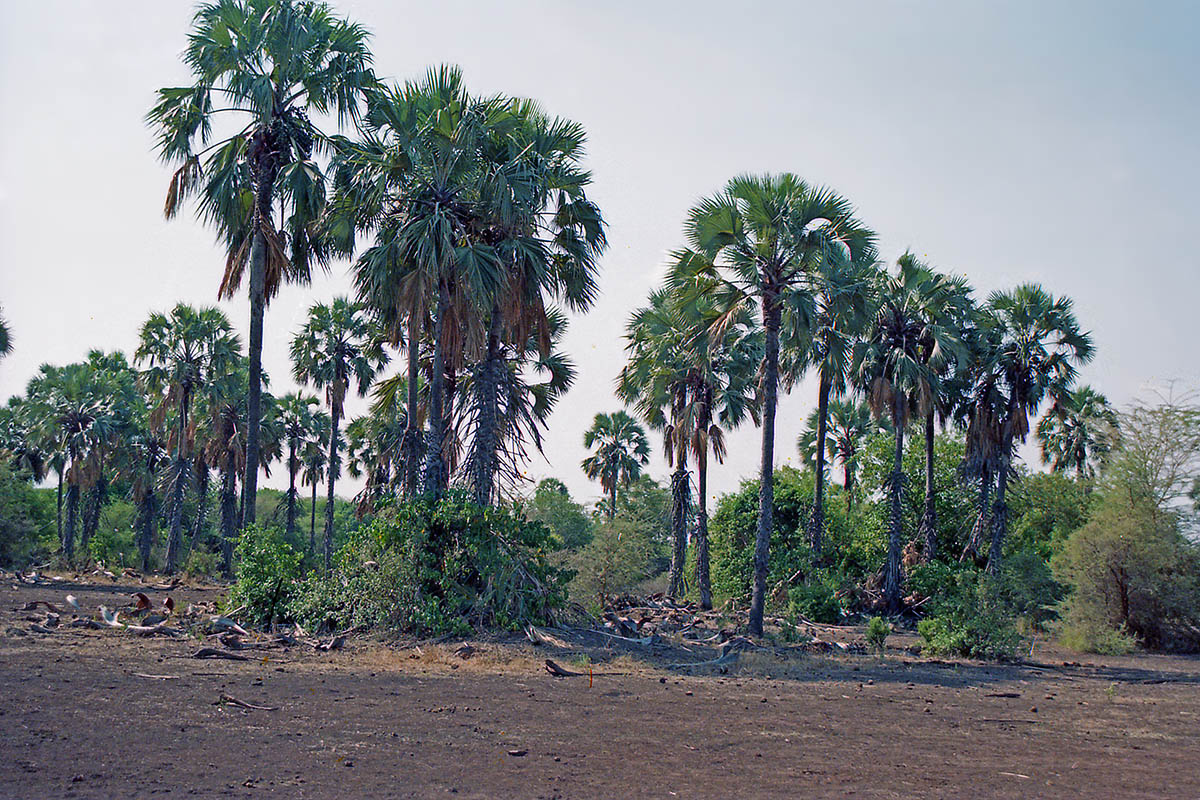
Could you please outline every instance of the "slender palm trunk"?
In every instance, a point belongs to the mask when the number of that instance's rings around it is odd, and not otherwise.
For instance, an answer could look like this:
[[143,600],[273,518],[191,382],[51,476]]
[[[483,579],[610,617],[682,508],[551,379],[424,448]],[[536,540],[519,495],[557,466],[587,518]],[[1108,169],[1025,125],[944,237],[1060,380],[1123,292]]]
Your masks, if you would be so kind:
[[288,464],[289,474],[289,486],[287,497],[286,537],[289,542],[293,541],[296,526],[297,498],[296,479],[299,466],[297,459],[297,441],[294,437],[290,439],[289,448]]
[[979,510],[969,538],[960,557],[960,561],[977,561],[984,542],[991,532],[991,491],[993,480],[990,469],[986,465],[981,469],[980,480]]
[[56,519],[57,527],[57,533],[60,544],[63,540],[63,508],[64,494],[63,490],[64,468],[57,469],[57,515]]
[[197,481],[197,487],[196,491],[197,503],[196,515],[193,526],[191,540],[188,547],[189,556],[203,537],[207,521],[209,485],[210,481],[210,472],[208,466],[198,459],[196,463]]
[[150,483],[151,487],[146,493],[139,505],[138,534],[138,546],[142,573],[150,571],[150,563],[151,553],[154,537],[157,512],[157,496],[153,488],[153,476],[151,476]]
[[831,380],[822,372],[819,385],[816,449],[814,502],[809,528],[810,543],[817,563],[821,563],[823,555],[824,511],[825,479],[826,479],[825,458],[828,416],[828,405],[831,388]]
[[311,502],[310,509],[310,527],[309,554],[315,557],[316,552],[315,529],[315,523],[317,500],[317,495],[319,480],[314,477],[312,484]]
[[237,531],[238,507],[237,480],[236,471],[231,465],[226,467],[222,470],[221,509],[221,539],[222,567],[225,577],[231,577],[233,570],[233,556],[234,542]]
[[672,530],[673,544],[668,593],[669,597],[677,597],[682,593],[683,585],[684,562],[686,555],[686,526],[689,489],[686,463],[681,455],[677,468],[672,476]]
[[1007,532],[1007,515],[1008,509],[1006,501],[1007,486],[1010,469],[1011,450],[1012,444],[1011,440],[1006,440],[1001,455],[996,482],[996,490],[995,501],[992,511],[992,535],[986,570],[994,575],[999,573],[1001,565],[1003,543]]
[[341,412],[340,403],[331,403],[331,423],[329,445],[328,474],[328,490],[325,511],[324,546],[323,551],[325,569],[327,573],[331,569],[333,549],[334,497],[338,461],[337,446],[338,434]]
[[65,561],[69,564],[74,561],[74,546],[79,507],[80,489],[76,481],[68,481],[66,496],[67,513],[62,544],[62,550]]
[[609,489],[609,503],[608,516],[610,521],[615,518],[617,499],[617,481],[615,477]]
[[853,507],[853,502],[854,480],[855,476],[852,462],[848,459],[843,465],[843,482],[847,512],[851,511]]
[[407,419],[402,441],[402,452],[404,476],[404,493],[411,498],[419,492],[421,455],[420,450],[421,435],[418,412],[419,396],[418,390],[420,318],[415,307],[409,314],[407,361]]
[[935,412],[931,408],[925,418],[925,491],[924,508],[917,536],[923,540],[924,546],[921,560],[928,562],[937,557],[937,521],[936,517],[934,476],[935,454]]
[[770,538],[773,527],[773,469],[775,422],[778,386],[779,333],[781,313],[777,296],[768,292],[763,304],[763,320],[765,335],[765,348],[763,390],[764,399],[763,408],[758,530],[755,543],[753,587],[748,629],[752,635],[763,635],[763,619],[765,607]]
[[107,492],[107,480],[102,471],[89,492],[88,505],[84,514],[81,541],[81,549],[86,556],[89,552],[89,546],[92,537],[98,529],[100,514]]
[[165,569],[169,575],[177,571],[181,546],[182,508],[189,466],[185,451],[188,410],[188,399],[186,389],[180,400],[178,434],[174,470],[168,541]]
[[903,482],[903,427],[900,417],[900,399],[898,394],[893,400],[893,420],[895,428],[895,444],[893,470],[889,479],[891,499],[888,551],[885,569],[884,596],[887,612],[898,613],[900,606],[902,545],[903,533],[902,504]]
[[712,606],[709,543],[708,539],[707,492],[707,456],[702,453],[699,458],[697,467],[698,493],[696,515],[696,546],[697,554],[696,577],[702,610],[710,610]]
[[473,470],[474,498],[478,505],[485,506],[490,503],[494,488],[498,460],[497,456],[498,442],[497,438],[499,373],[501,357],[500,340],[501,319],[499,305],[494,303],[489,326],[487,353],[477,388],[479,413],[472,449],[471,465]]
[[[249,381],[247,396],[247,429],[243,486],[243,511],[240,517],[243,525],[253,524],[256,519],[257,480],[260,462],[260,446],[263,330],[266,299],[265,294],[266,271],[268,258],[268,245],[264,231],[256,224],[251,244],[249,287],[250,300]],[[268,129],[264,127],[252,138],[251,148],[260,151],[254,160],[255,194],[255,222],[267,225],[270,219],[277,166]]]
[[447,360],[445,327],[450,305],[450,294],[448,280],[443,276],[439,281],[437,315],[434,321],[434,360],[430,386],[429,434],[426,449],[423,481],[425,493],[435,499],[440,499],[444,493],[446,429],[445,407],[445,383]]

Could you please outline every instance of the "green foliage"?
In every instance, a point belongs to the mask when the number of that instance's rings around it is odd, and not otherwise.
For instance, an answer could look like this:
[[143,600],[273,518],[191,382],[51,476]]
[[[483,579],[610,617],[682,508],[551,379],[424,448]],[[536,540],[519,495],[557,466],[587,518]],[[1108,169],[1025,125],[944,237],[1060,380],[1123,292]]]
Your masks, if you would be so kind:
[[524,510],[528,519],[544,524],[554,535],[560,548],[570,550],[576,550],[588,544],[593,537],[593,524],[582,505],[572,499],[565,485],[559,479],[547,478],[539,482],[533,496],[529,500]]
[[620,515],[613,520],[602,522],[597,528],[591,542],[571,557],[567,562],[576,574],[569,586],[572,598],[582,602],[598,601],[601,605],[608,598],[633,590],[638,583],[661,571],[661,550],[652,539],[649,529],[634,519]]
[[258,623],[268,623],[288,618],[290,605],[297,594],[301,573],[301,555],[288,545],[276,531],[255,525],[243,529],[236,549],[237,579],[230,593],[229,602],[231,607],[245,606],[249,618]]
[[886,640],[892,631],[892,626],[881,617],[875,616],[869,622],[866,629],[865,637],[870,648],[877,653],[882,655],[886,647]]
[[1029,551],[1045,561],[1061,550],[1066,539],[1086,521],[1088,501],[1087,484],[1056,473],[1034,473],[1025,475],[1010,485],[1009,504],[1010,523],[1006,549],[1010,552]]
[[[1089,523],[1069,537],[1061,554],[1054,562],[1061,576],[1075,588],[1065,605],[1060,635],[1069,646],[1089,651],[1130,635],[1150,649],[1193,651],[1200,646],[1200,548],[1179,534],[1175,514],[1161,512],[1147,502],[1132,502],[1115,492],[1102,499]],[[1101,633],[1106,629],[1117,638]]]
[[1014,626],[1014,615],[1011,608],[1005,601],[1000,579],[966,569],[955,572],[953,586],[949,593],[936,601],[933,615],[918,624],[918,631],[924,640],[924,651],[934,655],[948,655],[984,659],[1002,659],[1014,657],[1022,639]]
[[1122,629],[1115,629],[1110,625],[1083,614],[1069,613],[1058,633],[1058,640],[1064,647],[1077,652],[1104,655],[1125,655],[1133,652],[1137,645],[1137,640]]
[[0,564],[8,566],[23,566],[35,559],[45,555],[52,547],[56,537],[53,498],[53,493],[40,491],[33,487],[27,477],[13,472],[7,463],[0,461]]
[[554,541],[545,525],[528,521],[503,508],[480,508],[460,493],[452,493],[440,500],[421,499],[384,506],[371,524],[355,533],[338,553],[330,574],[313,574],[305,581],[302,594],[293,607],[297,618],[314,629],[336,629],[358,625],[391,627],[422,634],[466,633],[475,628],[519,629],[523,624],[548,622],[556,609],[565,605],[568,573],[551,566],[546,556]]
[[132,504],[122,501],[112,501],[102,509],[96,531],[89,542],[89,555],[92,561],[97,561],[109,566],[132,566],[138,563],[137,547],[135,543],[133,527],[137,517],[137,510]]
[[[833,561],[826,576],[818,576],[812,565],[812,555],[805,526],[812,513],[814,482],[813,474],[784,466],[775,471],[774,511],[768,586],[778,585],[800,571],[806,582],[832,580],[829,576],[836,576],[834,589],[840,589],[847,582],[856,582],[877,570],[885,552],[882,528],[876,521],[862,515],[857,508],[849,513],[836,494],[831,494],[825,506],[825,526],[828,557]],[[713,592],[717,597],[743,597],[750,591],[754,545],[758,517],[758,481],[745,481],[738,491],[721,497],[709,524]]]
[[183,566],[183,573],[191,579],[202,579],[211,578],[220,574],[222,565],[219,553],[202,551],[194,548],[189,554]]
[[831,624],[840,622],[843,609],[836,593],[840,587],[837,580],[831,575],[822,572],[809,581],[793,587],[789,590],[789,612],[793,614],[815,622]]

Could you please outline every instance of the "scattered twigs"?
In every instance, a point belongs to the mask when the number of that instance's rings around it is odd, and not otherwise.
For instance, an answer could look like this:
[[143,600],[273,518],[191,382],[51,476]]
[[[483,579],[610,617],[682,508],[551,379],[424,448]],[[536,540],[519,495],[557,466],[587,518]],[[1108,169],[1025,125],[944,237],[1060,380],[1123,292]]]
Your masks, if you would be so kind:
[[219,704],[223,703],[249,710],[256,710],[271,711],[278,710],[278,707],[264,706],[248,703],[223,693],[215,704]]

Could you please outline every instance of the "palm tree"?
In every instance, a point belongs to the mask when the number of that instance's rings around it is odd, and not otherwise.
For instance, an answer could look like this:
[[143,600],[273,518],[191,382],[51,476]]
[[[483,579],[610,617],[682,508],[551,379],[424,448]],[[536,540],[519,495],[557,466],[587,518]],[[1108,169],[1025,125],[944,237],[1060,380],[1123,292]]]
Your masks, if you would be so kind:
[[649,305],[636,311],[626,329],[628,360],[618,379],[618,395],[641,415],[652,428],[662,430],[668,463],[677,466],[672,478],[672,523],[674,543],[669,594],[681,592],[686,544],[686,522],[689,503],[688,458],[694,457],[697,467],[697,581],[702,607],[711,608],[711,587],[709,574],[706,500],[709,451],[720,463],[725,453],[724,428],[738,425],[747,412],[756,413],[753,395],[757,361],[761,358],[761,337],[748,314],[715,334],[709,323],[715,314],[711,304],[702,299],[690,303],[664,289],[651,294]]
[[618,488],[626,488],[641,475],[642,467],[649,463],[649,445],[644,429],[628,414],[621,409],[610,414],[598,413],[594,418],[593,424],[584,435],[584,446],[590,449],[595,447],[595,452],[582,462],[582,467],[588,479],[600,481],[602,489],[609,499],[608,517],[612,519],[616,512]]
[[1055,398],[1051,408],[1038,424],[1036,432],[1040,444],[1043,463],[1049,464],[1054,472],[1075,471],[1076,479],[1089,483],[1094,480],[1096,463],[1103,464],[1114,447],[1119,436],[1119,424],[1117,414],[1104,395],[1085,385]]
[[[307,552],[312,556],[316,555],[315,523],[318,487],[325,476],[328,459],[328,453],[319,435],[307,438],[303,445],[300,458],[303,466],[302,483],[311,487],[310,510],[310,534]],[[330,429],[330,417],[321,410],[314,413],[314,429],[324,432]]]
[[811,274],[814,297],[814,310],[809,347],[804,351],[785,354],[785,362],[791,362],[783,372],[791,378],[799,377],[807,366],[815,367],[818,375],[818,400],[813,427],[814,501],[808,531],[813,552],[818,562],[823,558],[824,540],[824,505],[826,474],[825,470],[830,401],[842,396],[847,391],[851,368],[853,347],[870,321],[877,269],[872,248],[863,251],[861,260],[825,259],[818,264]]
[[0,312],[0,358],[9,355],[12,349],[11,331],[8,322]]
[[[191,86],[161,89],[147,120],[157,132],[157,150],[164,162],[179,165],[170,182],[164,211],[170,219],[190,195],[199,195],[198,210],[205,222],[216,228],[228,255],[218,295],[230,299],[239,290],[248,263],[250,304],[248,415],[243,499],[249,497],[246,522],[253,522],[260,454],[263,319],[265,307],[283,282],[308,283],[313,262],[324,263],[329,251],[314,224],[325,206],[325,179],[312,154],[327,146],[328,138],[310,121],[309,114],[336,113],[339,123],[358,119],[362,97],[376,86],[365,28],[335,16],[327,3],[290,0],[216,0],[198,7],[184,58],[195,80]],[[213,143],[213,127],[236,133]]]
[[80,501],[83,488],[91,485],[96,473],[98,450],[111,434],[116,422],[112,398],[91,364],[77,363],[61,367],[44,365],[27,387],[27,395],[31,403],[30,413],[39,420],[36,438],[44,443],[43,450],[56,452],[55,462],[60,478],[66,485],[66,522],[62,527],[61,542],[63,559],[69,563],[74,560],[75,535],[80,521]]
[[329,305],[318,303],[311,307],[307,321],[292,341],[291,350],[294,377],[301,383],[309,383],[318,389],[325,389],[330,412],[327,471],[328,479],[324,547],[325,570],[330,569],[332,561],[335,480],[339,470],[338,448],[340,425],[345,396],[351,383],[356,383],[359,395],[364,397],[378,371],[387,361],[377,332],[360,304],[338,296]]
[[884,586],[884,599],[888,612],[899,611],[901,583],[901,551],[903,538],[902,499],[904,476],[902,463],[904,430],[910,420],[928,415],[937,395],[941,365],[961,347],[957,330],[944,324],[945,320],[929,311],[949,290],[944,281],[907,254],[899,259],[897,273],[882,275],[878,310],[864,340],[855,349],[855,374],[873,413],[878,417],[887,416],[893,428],[895,442],[893,470],[888,480],[891,508]]
[[135,409],[142,405],[143,400],[137,388],[137,377],[122,352],[105,353],[98,350],[88,352],[86,364],[92,370],[97,392],[105,396],[111,412],[109,423],[89,454],[90,466],[87,483],[88,494],[82,516],[81,548],[86,552],[91,538],[98,529],[101,511],[107,501],[113,462],[131,434]]
[[294,392],[283,395],[278,402],[278,420],[282,435],[287,444],[287,465],[289,480],[289,487],[284,501],[286,505],[286,536],[289,541],[294,540],[298,498],[297,481],[302,465],[301,457],[304,444],[308,441],[319,438],[320,432],[314,429],[315,411],[320,401],[314,396]]
[[150,429],[143,413],[134,427],[134,431],[121,453],[118,470],[118,476],[129,482],[132,501],[137,509],[134,524],[136,544],[140,555],[141,570],[148,573],[159,511],[159,495],[157,489],[161,470],[170,463],[171,457],[165,440]]
[[1007,527],[1006,489],[1011,470],[1011,461],[1016,443],[1024,442],[1030,430],[1029,420],[1047,396],[1062,397],[1071,389],[1077,367],[1091,360],[1093,353],[1091,334],[1081,330],[1072,310],[1072,301],[1066,297],[1056,298],[1037,284],[1023,284],[1010,291],[993,293],[988,299],[987,310],[995,335],[995,347],[992,353],[993,366],[1007,401],[1000,426],[999,464],[992,516],[992,538],[987,569],[994,574],[999,570]]
[[171,496],[169,532],[165,569],[169,574],[177,570],[181,544],[181,518],[184,494],[192,478],[191,450],[194,443],[195,423],[191,416],[193,399],[208,385],[223,378],[236,367],[240,358],[241,342],[223,312],[213,307],[197,309],[181,303],[167,314],[153,313],[142,328],[134,362],[146,365],[141,377],[146,390],[156,404],[151,425],[164,419],[170,410],[175,412],[174,456],[171,477]]
[[752,311],[760,316],[765,339],[761,391],[763,405],[759,516],[754,559],[754,581],[749,624],[751,633],[761,636],[773,515],[773,486],[775,419],[779,387],[781,338],[795,351],[807,350],[814,313],[812,276],[826,261],[841,260],[862,264],[873,260],[874,234],[855,219],[852,205],[829,189],[813,186],[790,173],[776,175],[735,177],[720,194],[704,200],[692,209],[684,227],[689,249],[679,258],[672,281],[697,294],[708,293],[725,313],[715,322],[719,328],[734,315]]
[[357,498],[357,512],[360,517],[374,510],[379,502],[386,496],[395,479],[395,475],[403,470],[401,459],[403,438],[407,427],[407,421],[402,408],[393,405],[387,408],[372,407],[371,413],[350,421],[346,427],[347,470],[353,478],[366,477],[365,486]]

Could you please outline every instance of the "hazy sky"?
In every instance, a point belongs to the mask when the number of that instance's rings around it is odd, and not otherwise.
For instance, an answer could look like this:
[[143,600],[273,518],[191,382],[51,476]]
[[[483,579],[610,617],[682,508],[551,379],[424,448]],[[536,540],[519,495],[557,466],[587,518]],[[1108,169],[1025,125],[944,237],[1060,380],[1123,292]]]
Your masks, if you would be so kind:
[[[582,499],[599,493],[581,474],[582,434],[595,412],[614,410],[613,381],[622,363],[623,323],[662,277],[665,253],[681,243],[681,222],[689,206],[739,172],[790,171],[837,189],[855,202],[890,260],[910,247],[942,269],[966,274],[981,294],[1031,279],[1075,298],[1078,317],[1095,335],[1098,356],[1082,377],[1124,404],[1152,384],[1174,379],[1196,384],[1200,263],[1192,240],[1200,210],[1200,6],[1191,3],[1009,2],[583,2],[425,3],[343,0],[338,9],[372,29],[378,73],[403,81],[440,62],[459,63],[473,92],[534,96],[552,113],[575,119],[587,129],[595,198],[609,224],[610,249],[602,261],[602,296],[591,313],[574,321],[566,345],[579,365],[579,379],[552,419],[544,460],[530,464],[533,475],[557,475]],[[170,171],[157,162],[143,118],[158,88],[188,81],[179,59],[193,8],[188,2],[4,2],[0,41],[0,302],[13,330],[15,351],[0,364],[0,400],[21,391],[40,363],[77,361],[91,348],[133,350],[143,318],[178,302],[213,304],[224,259],[211,234],[187,215],[166,223],[160,214]],[[292,388],[287,344],[312,301],[351,291],[345,264],[306,288],[286,288],[268,309],[264,358],[276,393]],[[728,490],[757,468],[758,432],[748,426],[731,437],[730,457],[709,478],[714,492]],[[780,461],[796,460],[794,440],[814,402],[815,387],[805,382],[781,403],[777,445]],[[243,301],[221,304],[244,333],[249,306]],[[650,472],[661,479],[668,470],[657,453]]]

